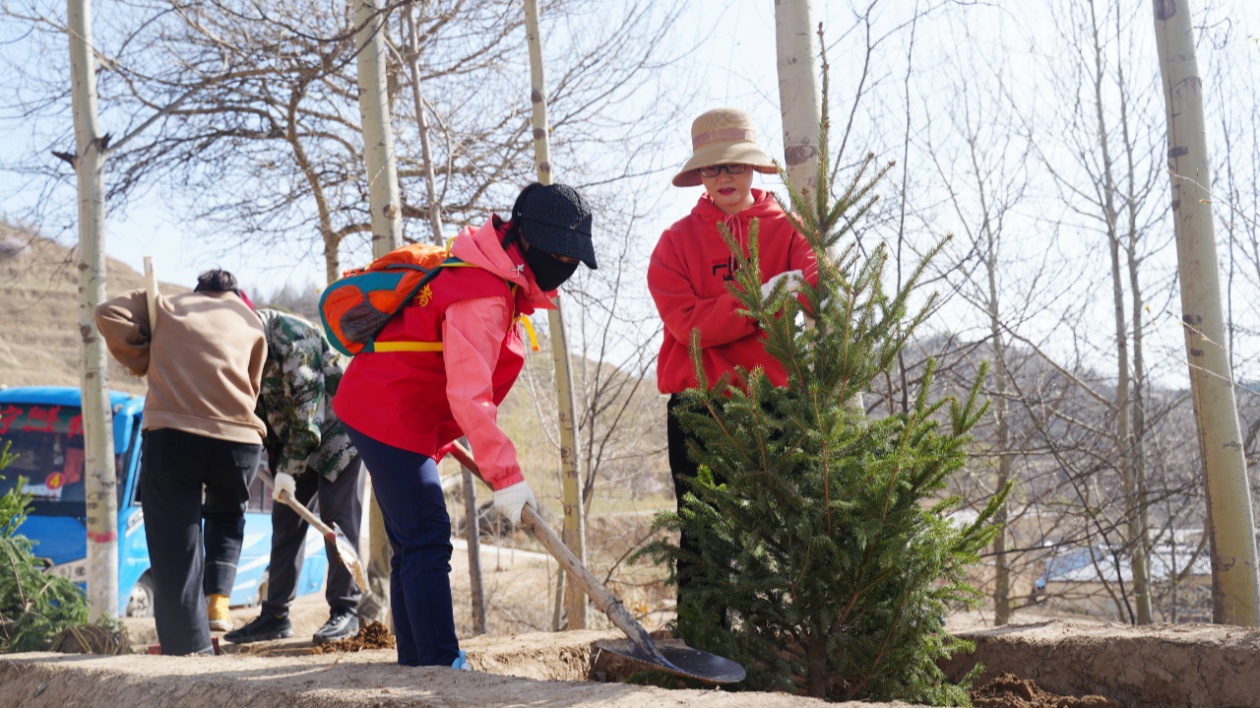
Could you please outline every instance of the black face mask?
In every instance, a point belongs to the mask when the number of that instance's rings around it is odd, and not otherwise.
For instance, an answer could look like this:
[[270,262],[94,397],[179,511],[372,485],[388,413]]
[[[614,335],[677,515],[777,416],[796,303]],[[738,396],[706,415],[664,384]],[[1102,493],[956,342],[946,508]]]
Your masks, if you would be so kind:
[[545,291],[554,290],[569,279],[575,272],[579,264],[578,262],[568,263],[558,260],[551,255],[532,246],[524,254],[524,258],[533,272],[535,281],[540,288]]

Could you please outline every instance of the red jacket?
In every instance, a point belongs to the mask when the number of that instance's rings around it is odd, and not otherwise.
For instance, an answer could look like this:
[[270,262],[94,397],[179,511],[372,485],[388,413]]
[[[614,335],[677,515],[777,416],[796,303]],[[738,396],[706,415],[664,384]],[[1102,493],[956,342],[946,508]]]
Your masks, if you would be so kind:
[[443,342],[442,352],[375,352],[356,355],[347,368],[334,399],[334,411],[345,424],[383,443],[440,460],[459,436],[467,436],[483,478],[497,490],[523,480],[513,444],[497,425],[497,408],[519,375],[525,356],[516,316],[551,308],[550,294],[539,290],[515,243],[505,251],[500,245],[507,224],[494,217],[477,231],[467,227],[455,240],[450,253],[477,267],[447,267],[429,283],[430,297],[419,296],[387,324],[375,341],[402,341]]
[[664,324],[664,337],[658,358],[657,381],[660,393],[674,394],[697,385],[688,349],[692,330],[699,328],[703,363],[710,383],[739,365],[750,371],[759,365],[774,384],[784,386],[787,378],[781,365],[764,351],[763,336],[751,318],[737,314],[741,306],[726,286],[733,280],[736,262],[716,226],[725,223],[748,256],[747,240],[753,218],[759,222],[760,269],[763,282],[784,271],[801,270],[810,284],[817,284],[817,260],[809,244],[795,229],[773,196],[763,190],[753,189],[754,204],[735,215],[727,216],[705,193],[690,213],[663,233],[652,255],[648,271],[648,286]]

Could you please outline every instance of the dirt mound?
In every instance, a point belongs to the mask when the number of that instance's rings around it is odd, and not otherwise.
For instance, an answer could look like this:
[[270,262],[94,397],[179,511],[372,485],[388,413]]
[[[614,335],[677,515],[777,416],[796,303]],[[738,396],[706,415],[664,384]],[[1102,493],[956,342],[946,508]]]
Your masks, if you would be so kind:
[[344,652],[357,652],[376,649],[392,649],[396,647],[395,637],[388,628],[379,622],[373,621],[361,627],[356,636],[348,639],[313,645],[310,652],[313,655]]
[[977,645],[974,654],[955,657],[942,666],[956,680],[980,662],[986,668],[976,683],[982,685],[1005,673],[1035,681],[1041,689],[1069,696],[1103,695],[1125,706],[1209,707],[1257,705],[1255,667],[1260,664],[1260,629],[1219,625],[1151,625],[1136,627],[1124,625],[1054,621],[959,633]]
[[[313,655],[309,637],[227,647],[220,657],[108,656],[25,654],[0,656],[0,706],[71,706],[177,705],[192,708],[226,705],[356,706],[444,706],[594,705],[620,707],[654,705],[756,708],[801,708],[828,705],[818,700],[786,695],[707,689],[668,690],[658,686],[615,683],[626,671],[596,645],[601,640],[622,638],[619,633],[587,630],[480,636],[460,640],[475,671],[398,666],[394,649],[367,647],[371,642],[387,642],[388,632],[370,627],[344,647]],[[972,695],[975,705],[984,707],[1079,708],[1130,706],[1178,708],[1255,705],[1253,673],[1260,656],[1260,631],[1233,627],[1176,625],[1139,628],[1052,622],[966,633],[977,645],[977,652],[951,667],[965,674],[978,659],[988,666]],[[847,703],[838,705],[869,708],[891,704]]]
[[975,708],[1120,708],[1121,703],[1099,696],[1068,697],[1051,694],[1043,690],[1032,681],[1009,674],[1002,674],[986,684],[972,691],[969,695]]
[[51,654],[0,655],[0,708],[64,708],[68,706],[180,706],[184,708],[208,708],[212,706],[301,706],[325,708],[380,706],[432,706],[436,707],[596,705],[609,708],[635,708],[664,705],[680,708],[804,708],[843,705],[866,708],[890,704],[827,704],[822,701],[779,694],[735,693],[712,689],[671,691],[653,687],[588,681],[592,643],[613,637],[605,632],[579,631],[473,638],[463,642],[475,671],[467,672],[446,668],[398,666],[394,650],[378,649],[350,653],[292,656],[270,656],[239,653],[212,657],[172,657],[156,655],[105,657]]

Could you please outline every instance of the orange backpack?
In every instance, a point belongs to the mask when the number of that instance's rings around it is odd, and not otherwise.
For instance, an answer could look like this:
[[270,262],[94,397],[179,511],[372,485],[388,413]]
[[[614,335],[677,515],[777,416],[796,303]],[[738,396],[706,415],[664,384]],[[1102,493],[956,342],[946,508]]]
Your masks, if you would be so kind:
[[449,248],[431,244],[407,244],[386,254],[365,267],[345,271],[342,278],[329,285],[321,296],[319,305],[321,320],[329,341],[336,349],[350,356],[364,352],[383,351],[441,351],[441,342],[390,342],[377,345],[375,337],[390,319],[415,297],[425,298],[427,283],[440,272],[440,268],[471,265],[449,254]]

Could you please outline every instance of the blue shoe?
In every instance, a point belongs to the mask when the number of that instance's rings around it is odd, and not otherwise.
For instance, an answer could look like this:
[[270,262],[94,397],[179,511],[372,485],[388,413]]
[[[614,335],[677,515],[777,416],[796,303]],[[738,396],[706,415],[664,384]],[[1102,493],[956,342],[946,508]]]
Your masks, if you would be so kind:
[[466,652],[461,649],[458,656],[451,665],[455,670],[472,671],[472,668],[466,657]]

